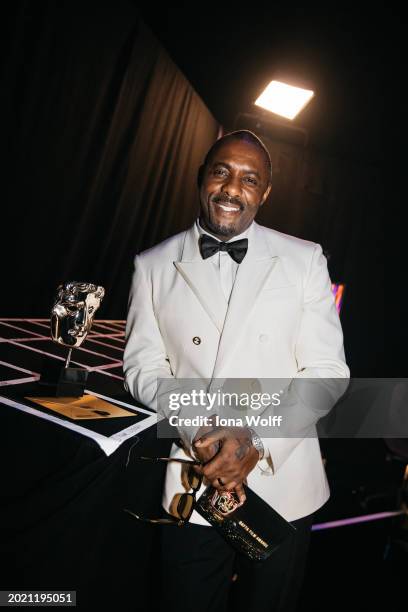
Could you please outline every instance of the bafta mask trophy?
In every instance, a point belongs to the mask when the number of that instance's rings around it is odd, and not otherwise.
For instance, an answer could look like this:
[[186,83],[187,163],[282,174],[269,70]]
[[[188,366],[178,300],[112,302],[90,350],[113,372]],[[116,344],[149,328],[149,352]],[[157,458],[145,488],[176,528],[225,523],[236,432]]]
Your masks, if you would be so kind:
[[51,334],[53,341],[69,348],[64,367],[62,367],[54,360],[47,363],[40,380],[41,384],[51,387],[54,395],[80,397],[84,391],[88,373],[86,369],[69,367],[73,348],[80,347],[91,329],[93,318],[105,294],[104,288],[91,283],[71,281],[61,284],[58,288],[54,304],[51,313]]

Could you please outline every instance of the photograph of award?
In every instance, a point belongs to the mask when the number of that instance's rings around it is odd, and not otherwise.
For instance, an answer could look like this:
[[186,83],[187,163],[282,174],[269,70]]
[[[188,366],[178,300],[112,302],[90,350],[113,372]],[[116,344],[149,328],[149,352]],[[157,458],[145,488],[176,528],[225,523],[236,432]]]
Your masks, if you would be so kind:
[[91,329],[94,316],[100,305],[105,293],[104,287],[91,283],[70,281],[59,285],[51,312],[51,318],[50,323],[52,340],[56,343],[67,347],[68,351],[64,366],[62,366],[53,359],[45,362],[39,383],[47,387],[47,392],[58,397],[64,396],[79,397],[83,395],[88,373],[86,369],[69,366],[73,349],[81,346],[85,340]]

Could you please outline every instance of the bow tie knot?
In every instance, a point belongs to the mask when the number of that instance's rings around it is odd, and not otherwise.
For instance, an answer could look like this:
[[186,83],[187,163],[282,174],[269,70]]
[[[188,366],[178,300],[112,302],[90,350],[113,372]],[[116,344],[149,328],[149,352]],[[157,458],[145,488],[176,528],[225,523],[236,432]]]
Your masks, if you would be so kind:
[[245,238],[231,242],[227,242],[219,241],[204,233],[200,238],[200,252],[203,259],[210,257],[219,251],[223,251],[228,252],[232,259],[237,263],[241,263],[245,256],[248,248],[248,239]]

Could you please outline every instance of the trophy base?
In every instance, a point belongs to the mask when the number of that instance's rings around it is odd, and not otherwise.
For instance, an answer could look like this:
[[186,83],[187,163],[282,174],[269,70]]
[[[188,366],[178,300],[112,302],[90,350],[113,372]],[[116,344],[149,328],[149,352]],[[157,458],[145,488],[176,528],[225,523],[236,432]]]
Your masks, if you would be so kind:
[[81,397],[84,393],[88,375],[88,371],[81,368],[65,367],[56,361],[52,360],[47,360],[44,364],[39,382],[39,384],[47,388],[47,394],[56,397]]

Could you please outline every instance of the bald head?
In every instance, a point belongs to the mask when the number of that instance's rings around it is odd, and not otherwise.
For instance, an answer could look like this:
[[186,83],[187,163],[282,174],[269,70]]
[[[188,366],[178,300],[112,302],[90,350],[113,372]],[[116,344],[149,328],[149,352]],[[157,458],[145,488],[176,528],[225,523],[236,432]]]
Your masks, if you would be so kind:
[[203,163],[203,169],[207,166],[221,146],[226,142],[230,140],[235,140],[247,143],[254,146],[261,152],[265,162],[268,176],[268,184],[271,184],[272,180],[272,165],[270,155],[266,147],[259,137],[249,130],[236,130],[238,131],[231,132],[218,139],[211,147],[207,153]]

